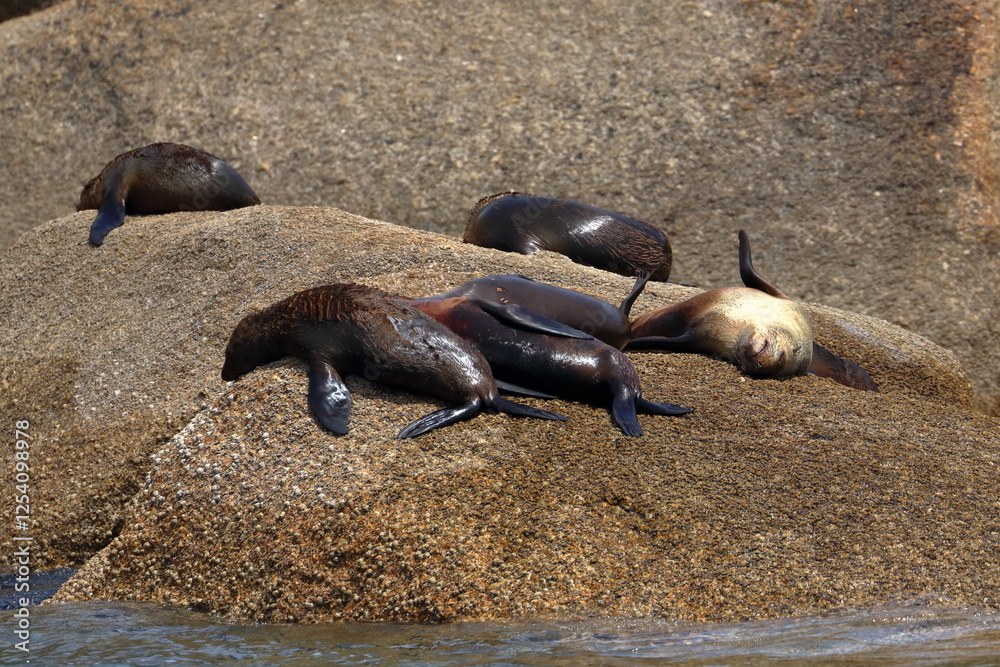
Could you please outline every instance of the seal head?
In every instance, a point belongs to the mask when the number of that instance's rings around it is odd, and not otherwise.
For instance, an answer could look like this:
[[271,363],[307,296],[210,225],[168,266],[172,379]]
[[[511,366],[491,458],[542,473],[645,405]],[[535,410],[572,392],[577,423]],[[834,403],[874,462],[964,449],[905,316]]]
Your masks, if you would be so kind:
[[783,377],[805,373],[810,365],[812,350],[812,329],[802,309],[793,301],[773,297],[751,288],[735,287],[707,291],[685,300],[646,314],[632,323],[632,338],[625,350],[654,350],[676,352],[697,352],[715,354],[737,365],[747,374],[760,377]]
[[672,251],[667,237],[658,229],[639,220],[575,201],[510,192],[489,195],[480,200],[470,213],[463,238],[464,242],[509,252],[529,254],[542,250],[557,252],[578,263],[629,276],[649,273],[654,281],[668,281],[672,260]]
[[561,415],[517,404],[500,397],[488,363],[477,350],[436,321],[408,305],[366,286],[353,284],[335,284],[304,290],[257,313],[248,314],[236,327],[227,344],[221,379],[232,381],[260,365],[291,355],[309,364],[309,405],[322,424],[335,433],[346,434],[351,402],[350,393],[341,376],[354,373],[381,384],[419,390],[460,406],[441,410],[413,422],[399,433],[400,438],[417,436],[435,428],[468,419],[485,410],[545,419],[566,420]]
[[98,209],[98,214],[91,226],[89,240],[92,245],[101,245],[109,232],[124,223],[125,214],[157,214],[181,211],[212,210],[227,210],[260,204],[260,199],[237,171],[227,163],[201,150],[180,144],[168,143],[155,143],[118,155],[94,178],[84,185],[76,210]]

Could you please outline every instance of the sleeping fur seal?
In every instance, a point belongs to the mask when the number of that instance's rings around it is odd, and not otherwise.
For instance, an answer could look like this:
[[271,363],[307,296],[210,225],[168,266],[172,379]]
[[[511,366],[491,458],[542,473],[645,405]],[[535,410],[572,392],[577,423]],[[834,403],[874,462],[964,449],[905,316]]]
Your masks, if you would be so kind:
[[617,308],[604,300],[573,290],[536,281],[519,274],[485,276],[468,281],[434,298],[439,299],[458,297],[476,298],[500,304],[516,304],[540,315],[586,333],[618,349],[622,348],[630,339],[631,331],[629,316],[633,304],[650,278],[648,273],[637,278],[632,290]]
[[651,402],[643,398],[638,375],[626,355],[617,349],[596,339],[585,339],[554,330],[532,328],[497,317],[492,303],[481,299],[462,297],[434,297],[408,301],[417,308],[436,319],[480,350],[487,359],[501,389],[515,393],[552,398],[556,396],[598,405],[610,405],[614,421],[625,435],[636,436],[643,434],[636,413],[675,416],[691,413],[693,409],[672,404]]
[[746,374],[763,377],[785,377],[812,372],[856,389],[873,391],[877,388],[867,371],[859,365],[841,358],[814,342],[811,325],[802,308],[781,291],[761,277],[753,267],[749,239],[742,229],[739,233],[741,278],[746,286],[711,290],[644,315],[632,323],[632,339],[624,349],[713,353],[734,363]]
[[671,247],[665,234],[655,227],[635,219],[575,201],[521,194],[516,192],[506,192],[488,196],[480,200],[470,213],[463,238],[464,242],[504,251],[530,254],[542,249],[563,254],[575,262],[628,276],[650,273],[653,281],[668,281],[672,262]]
[[309,405],[322,424],[335,433],[346,434],[351,403],[349,391],[340,376],[358,372],[379,383],[416,389],[460,406],[437,411],[417,420],[400,431],[398,438],[414,437],[438,427],[468,419],[485,410],[552,420],[566,420],[562,415],[510,402],[499,395],[489,364],[477,350],[429,316],[370,287],[354,284],[334,284],[304,290],[261,311],[247,315],[235,328],[227,345],[221,379],[232,381],[260,365],[291,355],[309,363]]
[[260,199],[237,171],[227,163],[201,150],[184,145],[171,143],[155,143],[120,154],[106,165],[99,175],[89,181],[83,188],[77,210],[100,209],[90,228],[89,242],[100,246],[109,232],[124,223],[125,214],[153,214],[199,210],[227,210],[260,204]]

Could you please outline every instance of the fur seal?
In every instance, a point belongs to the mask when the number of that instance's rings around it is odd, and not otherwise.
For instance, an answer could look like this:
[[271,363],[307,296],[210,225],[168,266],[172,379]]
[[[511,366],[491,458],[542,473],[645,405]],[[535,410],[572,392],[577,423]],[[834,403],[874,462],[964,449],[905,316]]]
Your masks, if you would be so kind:
[[656,415],[677,416],[689,413],[694,409],[673,404],[652,402],[643,398],[638,375],[626,355],[617,349],[596,339],[586,339],[544,329],[533,329],[520,325],[512,325],[494,314],[491,302],[466,296],[412,300],[407,301],[440,322],[479,349],[488,361],[501,389],[509,392],[549,398],[560,397],[598,405],[610,405],[613,419],[624,434],[634,437],[643,434],[636,412]]
[[748,235],[742,229],[739,233],[741,278],[746,286],[711,290],[644,315],[632,323],[632,340],[626,345],[625,350],[651,350],[713,353],[736,364],[746,374],[762,377],[785,377],[812,372],[856,389],[875,391],[876,385],[866,370],[859,365],[841,358],[814,342],[811,325],[802,308],[777,288],[761,277],[753,267]]
[[470,212],[463,238],[464,242],[504,251],[530,254],[540,250],[553,251],[569,257],[572,261],[622,275],[635,276],[648,272],[654,281],[668,281],[672,262],[672,250],[666,235],[656,228],[633,218],[574,201],[504,191],[481,199]]
[[439,427],[468,419],[485,410],[552,420],[566,420],[561,415],[512,402],[500,397],[489,364],[477,350],[436,321],[403,302],[367,286],[355,284],[332,284],[301,291],[259,312],[249,314],[236,326],[227,345],[221,379],[232,381],[260,365],[291,355],[309,363],[309,405],[322,424],[334,433],[346,434],[351,403],[350,394],[340,375],[360,373],[370,380],[390,385],[418,389],[459,406],[434,412],[411,423],[399,432],[399,438],[414,437]]
[[632,306],[650,278],[648,273],[637,278],[631,292],[621,303],[618,308],[603,300],[574,290],[539,282],[520,274],[486,276],[468,281],[440,295],[420,300],[460,297],[476,298],[499,304],[515,304],[540,315],[588,334],[618,349],[622,348],[630,339],[631,329],[629,317]]
[[175,143],[155,143],[117,155],[99,174],[84,185],[77,210],[100,209],[90,229],[89,242],[100,246],[109,232],[124,223],[125,214],[153,214],[195,210],[227,210],[261,204],[260,199],[237,171],[224,161],[196,148]]

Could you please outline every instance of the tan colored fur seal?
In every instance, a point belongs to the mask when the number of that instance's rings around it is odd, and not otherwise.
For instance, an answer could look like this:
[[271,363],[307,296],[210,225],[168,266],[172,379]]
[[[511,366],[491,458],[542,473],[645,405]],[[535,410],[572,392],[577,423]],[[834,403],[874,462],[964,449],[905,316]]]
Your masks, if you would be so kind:
[[748,236],[742,229],[739,233],[741,278],[746,286],[711,290],[646,314],[632,323],[632,339],[624,349],[713,353],[734,363],[749,375],[764,377],[785,377],[812,372],[853,388],[874,391],[876,385],[866,370],[859,365],[841,358],[814,342],[812,328],[804,311],[798,304],[757,274],[753,266]]

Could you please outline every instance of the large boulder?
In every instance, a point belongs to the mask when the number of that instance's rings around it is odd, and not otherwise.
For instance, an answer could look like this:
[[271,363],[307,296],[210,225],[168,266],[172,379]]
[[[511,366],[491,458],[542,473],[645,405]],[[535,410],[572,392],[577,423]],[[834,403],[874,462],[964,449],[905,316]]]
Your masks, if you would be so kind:
[[[952,354],[920,337],[866,316],[809,304],[821,343],[866,365],[883,391],[866,394],[811,375],[782,381],[748,379],[727,362],[700,355],[632,354],[647,397],[693,406],[697,412],[681,418],[641,416],[645,436],[628,439],[614,427],[605,409],[563,401],[525,400],[570,416],[566,424],[486,414],[405,442],[394,437],[403,425],[441,405],[432,399],[349,378],[354,402],[350,434],[338,438],[318,425],[306,405],[305,366],[294,360],[278,361],[227,385],[219,376],[227,336],[244,313],[312,285],[353,280],[409,296],[429,295],[486,272],[516,272],[613,299],[630,291],[631,279],[579,266],[556,254],[513,255],[461,244],[452,238],[361,218],[334,209],[267,207],[129,218],[99,249],[84,243],[92,213],[75,214],[34,228],[9,250],[0,284],[0,311],[9,325],[0,332],[1,419],[30,422],[33,559],[37,567],[80,563],[103,547],[59,593],[60,600],[103,598],[170,601],[245,620],[460,620],[552,611],[709,618],[790,614],[932,592],[961,603],[994,604],[997,592],[995,503],[1000,484],[990,471],[1000,455],[997,421],[970,411],[970,386]],[[657,283],[637,301],[637,314],[694,293],[693,288]],[[13,475],[7,471],[0,492],[13,499]]]
[[1000,276],[997,155],[998,83],[996,4],[988,1],[680,2],[650,5],[611,0],[579,10],[557,3],[506,8],[486,3],[400,3],[340,2],[137,0],[115,3],[76,0],[0,25],[1,159],[7,169],[0,183],[0,248],[34,225],[72,211],[81,185],[120,151],[167,139],[198,146],[237,165],[267,204],[330,205],[399,224],[458,235],[468,209],[483,195],[507,189],[572,198],[628,214],[658,226],[673,239],[676,280],[711,288],[733,284],[731,240],[738,227],[750,229],[771,280],[798,298],[887,319],[954,351],[974,382],[977,409],[1000,416],[1000,337],[996,325]]

